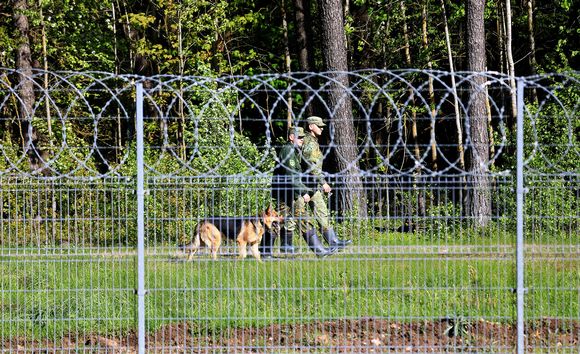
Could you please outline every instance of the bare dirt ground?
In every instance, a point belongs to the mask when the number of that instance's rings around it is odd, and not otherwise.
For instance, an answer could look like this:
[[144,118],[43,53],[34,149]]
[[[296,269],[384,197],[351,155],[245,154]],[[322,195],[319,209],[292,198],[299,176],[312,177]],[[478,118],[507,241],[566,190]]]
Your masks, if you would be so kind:
[[[201,329],[193,324],[183,323],[167,325],[148,335],[146,352],[181,353],[221,353],[239,352],[256,353],[279,352],[285,353],[304,352],[364,353],[403,352],[513,352],[516,344],[516,329],[514,325],[495,323],[483,320],[457,323],[449,319],[405,323],[369,318],[370,319],[329,321],[297,324],[271,325],[259,328]],[[18,353],[58,353],[75,351],[109,353],[135,353],[137,346],[137,336],[132,333],[122,337],[106,337],[94,335],[83,337],[69,336],[57,342],[32,342],[21,339],[3,340],[3,352]],[[551,319],[543,319],[528,324],[526,330],[526,344],[530,352],[555,352],[580,353],[580,322]]]

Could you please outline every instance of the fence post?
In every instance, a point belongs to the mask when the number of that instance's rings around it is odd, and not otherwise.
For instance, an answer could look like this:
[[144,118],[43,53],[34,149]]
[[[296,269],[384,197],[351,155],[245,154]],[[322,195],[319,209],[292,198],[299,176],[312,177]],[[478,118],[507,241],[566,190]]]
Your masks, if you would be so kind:
[[136,131],[137,175],[137,267],[137,271],[138,323],[138,354],[145,354],[145,299],[144,254],[144,197],[145,193],[144,188],[144,158],[143,125],[143,87],[142,83],[136,83]]
[[516,255],[517,277],[517,286],[516,290],[517,296],[517,354],[524,354],[524,296],[525,292],[524,283],[524,196],[525,192],[524,183],[524,175],[523,171],[524,165],[524,90],[525,84],[524,80],[520,78],[517,82],[517,120],[516,125],[517,151],[516,155],[517,159],[516,169],[517,169],[516,179],[517,217],[517,238]]

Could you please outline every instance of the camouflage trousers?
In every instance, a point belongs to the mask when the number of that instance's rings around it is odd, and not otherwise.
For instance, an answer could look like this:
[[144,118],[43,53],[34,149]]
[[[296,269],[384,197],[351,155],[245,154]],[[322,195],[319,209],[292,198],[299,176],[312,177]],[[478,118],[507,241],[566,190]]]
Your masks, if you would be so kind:
[[280,202],[279,207],[279,212],[283,215],[285,219],[284,224],[284,228],[289,231],[293,231],[297,230],[301,233],[305,233],[305,232],[314,228],[313,222],[312,218],[308,215],[307,205],[302,196],[293,201],[291,207],[288,203]]
[[327,203],[325,197],[321,191],[317,191],[312,195],[309,203],[312,209],[312,213],[314,218],[320,227],[321,231],[325,231],[331,228],[329,213]]
[[[286,230],[293,231],[297,229],[302,233],[315,228],[317,224],[319,225],[321,230],[325,231],[331,228],[328,207],[324,196],[322,192],[318,191],[310,198],[310,203],[305,202],[303,197],[300,197],[293,201],[291,207],[288,203],[280,202],[279,205],[279,211],[285,218],[284,226]],[[308,208],[309,204],[312,209],[312,216],[309,215]]]

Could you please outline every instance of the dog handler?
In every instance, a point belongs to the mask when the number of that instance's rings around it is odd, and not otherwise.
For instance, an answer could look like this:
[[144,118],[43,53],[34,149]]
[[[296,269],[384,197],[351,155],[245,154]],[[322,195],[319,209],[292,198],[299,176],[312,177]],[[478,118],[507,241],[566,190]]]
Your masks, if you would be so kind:
[[[307,212],[307,204],[313,191],[308,188],[302,181],[301,159],[299,150],[303,143],[305,134],[304,129],[300,127],[291,127],[288,136],[288,141],[282,148],[280,152],[280,164],[274,174],[272,182],[272,197],[278,202],[278,210],[286,218],[281,233],[280,252],[287,254],[295,253],[292,241],[293,232],[297,229],[313,252],[319,257],[324,257],[334,253],[336,251],[325,248],[318,237]],[[263,238],[260,252],[263,258],[271,257],[275,236],[270,233],[266,233]]]
[[307,134],[306,132],[302,149],[303,159],[305,163],[303,170],[307,171],[308,175],[306,181],[306,185],[316,191],[311,195],[310,202],[313,210],[313,214],[322,229],[322,235],[331,248],[337,250],[345,247],[353,241],[351,240],[340,240],[337,236],[330,223],[329,212],[323,193],[330,193],[332,189],[325,179],[322,170],[323,157],[318,140],[322,133],[322,131],[326,125],[320,117],[316,116],[311,116],[306,119]]

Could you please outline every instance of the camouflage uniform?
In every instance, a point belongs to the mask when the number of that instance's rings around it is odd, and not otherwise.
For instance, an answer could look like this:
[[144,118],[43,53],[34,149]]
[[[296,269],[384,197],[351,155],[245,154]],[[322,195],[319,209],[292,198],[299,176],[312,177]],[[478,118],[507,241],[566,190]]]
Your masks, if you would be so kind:
[[327,230],[331,227],[327,204],[322,192],[322,187],[326,182],[322,170],[323,156],[317,138],[308,133],[304,138],[304,143],[302,149],[304,164],[303,170],[307,171],[306,184],[315,191],[313,195],[311,195],[310,203],[313,208],[313,216],[319,224],[323,231]]
[[312,195],[312,190],[302,182],[301,160],[299,151],[292,143],[288,143],[280,150],[280,158],[281,164],[278,170],[273,177],[272,190],[272,197],[279,202],[279,210],[285,217],[285,228],[290,231],[295,231],[298,222],[299,231],[302,233],[313,228],[309,219],[303,195],[307,194]]
[[[294,127],[289,138],[290,142],[283,146],[280,152],[280,163],[274,173],[272,184],[272,196],[278,203],[278,208],[285,217],[285,223],[280,241],[280,254],[292,254],[296,252],[292,244],[293,232],[296,228],[311,250],[318,257],[325,257],[337,251],[338,247],[325,248],[317,236],[315,228],[308,216],[307,207],[304,197],[306,195],[310,196],[313,191],[302,182],[301,156],[298,148],[295,144],[300,145],[305,135],[303,127]],[[270,258],[275,238],[270,234],[264,234],[260,246],[260,250],[266,258]]]

